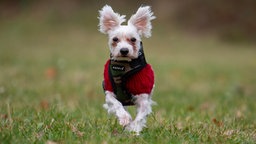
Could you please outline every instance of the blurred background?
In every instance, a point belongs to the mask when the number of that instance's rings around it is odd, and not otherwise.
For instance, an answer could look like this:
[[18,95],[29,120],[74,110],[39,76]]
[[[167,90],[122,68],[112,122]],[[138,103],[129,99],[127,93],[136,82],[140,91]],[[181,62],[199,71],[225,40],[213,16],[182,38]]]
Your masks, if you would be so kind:
[[224,41],[238,42],[239,41],[255,42],[256,38],[256,19],[254,14],[256,13],[256,2],[252,0],[237,0],[233,1],[225,0],[211,0],[207,1],[201,0],[174,0],[166,1],[168,0],[150,1],[120,1],[114,0],[107,2],[98,2],[91,0],[16,0],[2,0],[0,3],[0,15],[1,21],[11,21],[21,17],[24,19],[31,19],[31,22],[35,22],[39,23],[46,22],[50,24],[62,25],[67,23],[77,25],[84,25],[84,29],[93,29],[93,25],[97,24],[97,10],[107,3],[112,6],[118,11],[125,14],[130,14],[136,10],[139,6],[144,4],[151,5],[157,17],[157,23],[162,24],[164,23],[168,26],[178,26],[181,30],[197,33],[207,33],[216,34],[218,38]]
[[[119,134],[117,122],[111,121],[102,107],[104,100],[104,94],[102,89],[103,71],[104,64],[109,57],[109,52],[107,44],[108,37],[98,31],[98,11],[106,4],[111,5],[115,12],[126,15],[127,20],[142,5],[150,5],[156,17],[152,22],[152,37],[143,39],[144,49],[147,60],[153,67],[155,74],[155,88],[153,99],[159,104],[153,107],[154,114],[148,117],[149,128],[145,130],[145,135],[137,139],[130,139],[132,143],[147,142],[148,137],[157,142],[168,143],[183,143],[187,140],[193,143],[227,143],[254,143],[256,136],[255,131],[256,85],[256,0],[136,0],[110,0],[106,1],[88,0],[0,0],[0,141],[4,143],[43,143],[48,140],[53,140],[61,143],[79,141],[83,143],[92,140],[96,143],[105,143],[111,138],[120,138],[122,142],[127,139],[127,135]],[[135,110],[131,113],[135,115]]]
[[[141,5],[150,5],[157,19],[153,20],[152,38],[143,39],[148,61],[153,65],[156,75],[156,95],[170,98],[175,101],[176,95],[184,96],[184,101],[189,94],[201,95],[204,100],[216,95],[225,97],[233,94],[250,96],[255,94],[256,86],[256,45],[256,1],[250,0],[185,0],[130,1],[126,0],[122,1],[116,0],[106,1],[84,0],[0,0],[0,92],[2,100],[9,99],[15,103],[33,101],[37,104],[42,102],[42,106],[57,99],[62,99],[73,107],[82,101],[88,101],[88,98],[101,100],[99,104],[103,103],[104,97],[101,87],[103,65],[110,55],[107,46],[107,36],[98,32],[98,11],[106,4],[111,5],[115,12],[126,15],[127,20]],[[165,101],[156,96],[156,100],[160,103]]]

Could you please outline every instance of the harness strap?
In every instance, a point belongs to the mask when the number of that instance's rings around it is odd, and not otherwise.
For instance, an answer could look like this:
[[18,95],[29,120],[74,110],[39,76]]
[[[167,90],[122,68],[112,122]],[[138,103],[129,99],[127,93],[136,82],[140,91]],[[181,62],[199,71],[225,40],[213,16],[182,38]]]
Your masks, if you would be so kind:
[[126,87],[126,83],[129,78],[129,77],[143,69],[147,64],[146,60],[144,55],[142,42],[140,43],[141,47],[139,53],[139,55],[137,59],[133,59],[130,61],[121,61],[111,60],[109,66],[109,75],[112,86],[117,99],[118,100],[125,106],[132,105],[134,105],[134,100],[133,102],[132,94],[128,91]]

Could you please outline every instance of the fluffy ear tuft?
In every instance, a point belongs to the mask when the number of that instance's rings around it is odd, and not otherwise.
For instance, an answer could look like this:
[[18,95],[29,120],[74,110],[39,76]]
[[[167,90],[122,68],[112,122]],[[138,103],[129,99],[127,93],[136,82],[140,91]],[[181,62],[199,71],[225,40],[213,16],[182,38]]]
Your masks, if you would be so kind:
[[125,20],[125,15],[121,15],[117,13],[115,13],[111,7],[107,5],[106,5],[102,8],[103,9],[99,11],[99,31],[105,34],[109,32],[111,30],[115,28],[120,26]]
[[128,22],[128,25],[132,25],[136,27],[140,35],[142,35],[148,38],[149,37],[151,36],[151,28],[152,30],[151,20],[155,19],[157,17],[153,16],[153,12],[152,12],[150,7],[148,6],[143,6],[145,7],[141,7],[137,10],[136,14],[132,15]]

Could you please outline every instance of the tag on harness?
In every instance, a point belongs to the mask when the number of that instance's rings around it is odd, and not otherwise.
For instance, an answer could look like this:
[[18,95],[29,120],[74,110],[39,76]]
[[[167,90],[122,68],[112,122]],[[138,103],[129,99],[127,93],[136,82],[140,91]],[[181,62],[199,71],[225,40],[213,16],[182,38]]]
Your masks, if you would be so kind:
[[112,69],[116,71],[125,71],[125,66],[117,65],[112,65]]

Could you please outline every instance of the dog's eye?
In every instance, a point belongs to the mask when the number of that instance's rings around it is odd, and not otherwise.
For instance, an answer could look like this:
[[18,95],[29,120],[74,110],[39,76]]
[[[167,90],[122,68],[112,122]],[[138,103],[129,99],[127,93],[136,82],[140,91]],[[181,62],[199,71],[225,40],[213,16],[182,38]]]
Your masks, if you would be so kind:
[[119,39],[116,37],[114,37],[113,40],[114,42],[118,42]]
[[136,42],[136,38],[133,37],[129,40],[131,40],[131,42]]

